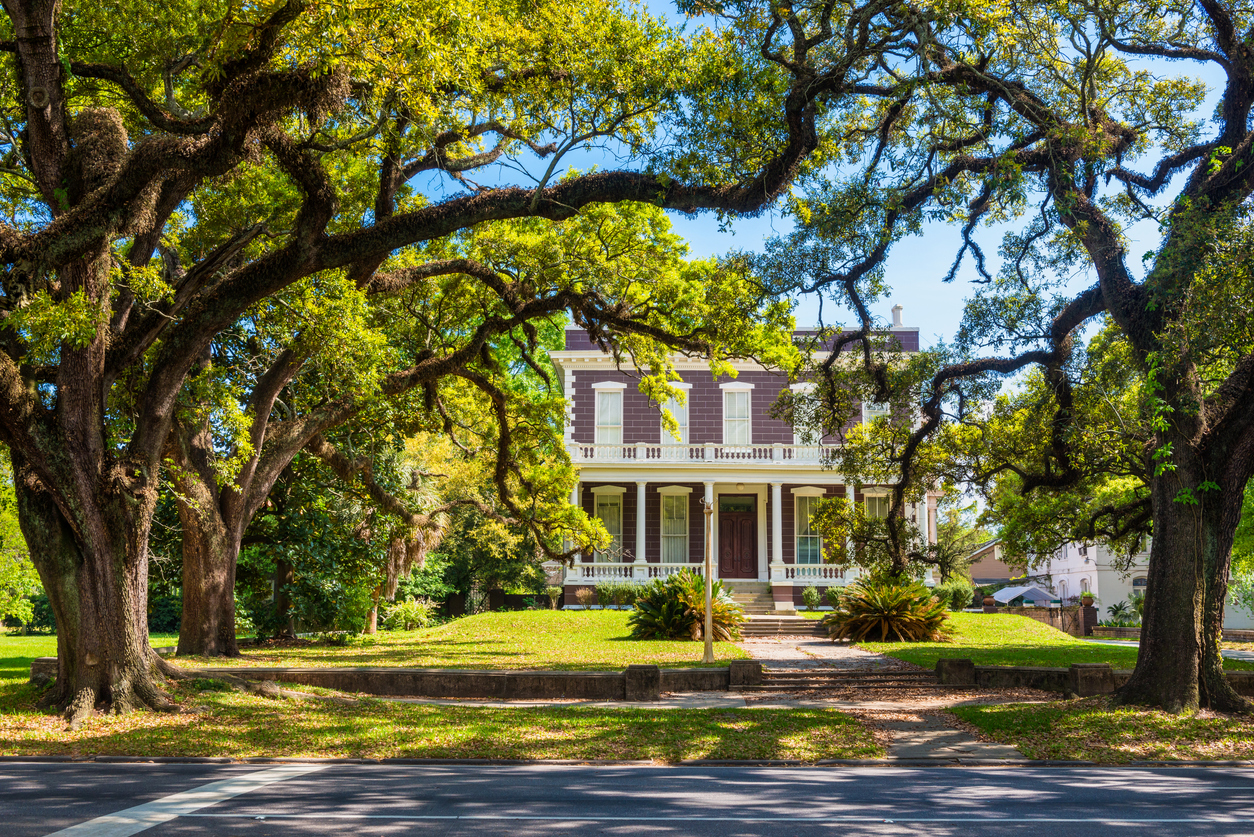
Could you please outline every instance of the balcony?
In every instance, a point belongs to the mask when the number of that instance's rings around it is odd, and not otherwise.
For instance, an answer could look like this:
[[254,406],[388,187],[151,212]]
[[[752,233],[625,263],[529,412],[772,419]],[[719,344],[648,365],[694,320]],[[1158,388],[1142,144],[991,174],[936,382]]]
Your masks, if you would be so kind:
[[569,442],[568,448],[572,461],[577,464],[690,464],[713,465],[780,464],[820,466],[826,463],[831,454],[832,446],[771,444],[766,445],[680,444],[587,444]]

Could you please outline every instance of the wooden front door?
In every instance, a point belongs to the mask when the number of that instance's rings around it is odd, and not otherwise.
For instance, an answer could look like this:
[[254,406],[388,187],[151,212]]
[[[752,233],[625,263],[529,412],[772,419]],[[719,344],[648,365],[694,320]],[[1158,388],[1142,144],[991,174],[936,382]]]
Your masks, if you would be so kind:
[[756,578],[758,574],[756,524],[756,497],[720,497],[719,508],[719,534],[718,538],[719,560],[718,574],[720,578]]

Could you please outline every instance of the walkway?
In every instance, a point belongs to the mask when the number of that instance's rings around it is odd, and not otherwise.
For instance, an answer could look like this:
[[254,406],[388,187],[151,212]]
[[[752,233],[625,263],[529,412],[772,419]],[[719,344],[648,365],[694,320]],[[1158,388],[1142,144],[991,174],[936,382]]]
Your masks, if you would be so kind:
[[[1021,702],[1051,698],[1033,690],[999,690],[939,689],[933,686],[927,689],[896,687],[858,689],[859,699],[850,700],[846,689],[840,699],[826,699],[813,692],[804,692],[805,698],[768,694],[751,695],[748,702],[753,708],[815,706],[836,708],[854,715],[871,728],[892,759],[970,762],[1017,761],[1025,758],[1015,747],[980,740],[944,709],[961,704]],[[737,644],[772,671],[805,670],[830,670],[875,672],[918,670],[918,666],[828,639],[805,636],[749,639]]]
[[[1221,649],[1221,655],[1226,658],[1247,662],[1254,663],[1254,651],[1249,651],[1234,649]],[[1129,640],[1101,639],[1095,639],[1085,638],[1085,641],[1098,644],[1132,647],[1139,647],[1139,641]]]

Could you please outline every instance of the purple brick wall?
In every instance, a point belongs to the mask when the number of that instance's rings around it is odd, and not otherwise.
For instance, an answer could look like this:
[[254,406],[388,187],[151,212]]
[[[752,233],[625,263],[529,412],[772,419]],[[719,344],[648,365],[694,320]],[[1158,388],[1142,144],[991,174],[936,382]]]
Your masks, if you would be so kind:
[[[626,488],[623,497],[623,540],[625,549],[631,550],[633,560],[637,550],[636,537],[636,486],[633,481],[612,483],[591,483],[581,486],[581,503],[585,512],[591,516],[595,514],[595,499],[591,489],[599,485],[616,485]],[[651,564],[660,563],[661,555],[661,496],[657,490],[661,483],[649,483],[646,487],[645,507],[646,511],[646,561]],[[701,483],[689,484],[679,484],[693,489],[689,496],[688,524],[689,534],[689,563],[699,563],[703,562],[704,538],[704,513],[702,499],[704,487]]]
[[[795,564],[796,552],[796,499],[791,489],[804,485],[811,485],[820,483],[798,483],[796,484],[783,484],[782,489],[782,503],[783,561],[787,564]],[[826,486],[826,497],[845,497],[846,488],[842,485]],[[855,498],[861,500],[861,495],[856,493]]]
[[[723,440],[723,392],[718,385],[732,381],[755,385],[751,392],[752,440],[754,444],[793,444],[793,432],[790,425],[769,415],[770,407],[788,384],[786,375],[761,370],[741,372],[736,379],[725,377],[715,382],[704,370],[694,375],[688,395],[689,427],[689,444],[721,444]],[[573,429],[575,441],[591,445],[595,440],[595,392],[591,384],[610,381],[626,383],[623,393],[623,440],[625,444],[645,443],[658,445],[661,441],[661,409],[637,390],[637,379],[617,370],[593,372],[577,369],[572,395],[574,416]]]
[[[596,349],[586,332],[581,329],[566,329],[564,349],[575,351],[584,351]],[[920,343],[918,329],[904,329],[891,332],[900,342],[905,351],[918,351]],[[799,329],[794,333],[798,336],[813,336],[816,332],[811,329]]]

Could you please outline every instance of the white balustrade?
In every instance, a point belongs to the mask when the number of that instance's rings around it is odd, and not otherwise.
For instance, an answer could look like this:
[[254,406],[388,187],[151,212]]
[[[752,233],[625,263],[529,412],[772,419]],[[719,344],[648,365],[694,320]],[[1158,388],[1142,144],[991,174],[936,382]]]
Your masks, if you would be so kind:
[[606,581],[623,581],[643,584],[654,578],[665,578],[687,569],[699,575],[703,575],[703,566],[699,564],[576,563],[566,571],[565,584],[585,584]]
[[665,578],[678,573],[686,569],[691,571],[702,577],[704,568],[702,564],[654,564],[652,565],[647,565],[648,573],[648,578]]
[[602,445],[571,443],[568,447],[573,461],[581,463],[602,462],[639,462],[662,463],[670,462],[731,463],[763,463],[778,462],[820,464],[827,458],[829,448],[819,445],[782,445],[648,444],[643,443]]
[[795,564],[783,566],[783,574],[785,579],[803,581],[836,581],[845,579],[845,569],[836,566],[817,564]]

